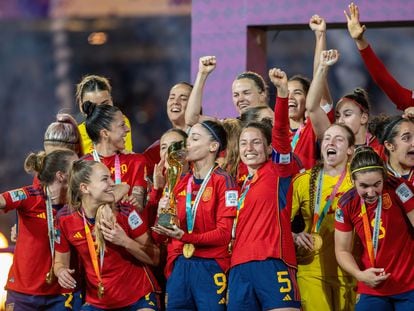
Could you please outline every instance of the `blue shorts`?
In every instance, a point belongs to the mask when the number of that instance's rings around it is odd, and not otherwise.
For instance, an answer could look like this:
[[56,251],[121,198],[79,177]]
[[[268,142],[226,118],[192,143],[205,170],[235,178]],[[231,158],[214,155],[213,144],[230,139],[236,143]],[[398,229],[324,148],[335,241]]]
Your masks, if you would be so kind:
[[214,259],[207,259],[195,257],[187,259],[180,255],[175,261],[173,271],[167,281],[166,290],[166,309],[170,311],[177,310],[209,310],[213,311],[217,310],[221,311],[226,309],[226,298],[227,280],[226,275]]
[[361,294],[357,296],[357,302],[355,306],[355,311],[366,311],[364,310],[373,311],[371,310],[380,311],[385,311],[392,310],[399,311],[414,310],[414,290],[400,294],[388,296],[377,296],[366,294]]
[[284,262],[278,259],[268,259],[263,261],[254,261],[238,265],[231,268],[229,277],[228,300],[228,306],[227,310],[231,311],[252,310],[264,310],[278,308],[300,308],[300,298],[296,280],[296,270],[287,266]]
[[88,303],[86,303],[82,306],[81,311],[101,311],[105,310],[120,311],[135,311],[143,308],[147,308],[153,310],[159,310],[158,303],[158,297],[156,293],[152,292],[141,298],[136,302],[131,305],[124,307],[120,308],[108,309],[104,309],[91,305]]
[[25,294],[10,290],[8,290],[7,293],[6,306],[6,310],[13,310],[20,311],[18,310],[32,311],[42,310],[53,311],[64,311],[73,310],[71,311],[79,310],[82,304],[82,300],[81,296],[80,291],[73,293],[62,294],[54,295],[31,295]]

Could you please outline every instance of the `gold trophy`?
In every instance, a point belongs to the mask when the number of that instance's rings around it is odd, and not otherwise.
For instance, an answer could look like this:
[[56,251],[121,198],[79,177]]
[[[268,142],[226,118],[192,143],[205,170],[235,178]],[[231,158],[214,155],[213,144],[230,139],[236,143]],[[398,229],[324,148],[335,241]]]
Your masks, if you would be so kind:
[[180,179],[182,171],[183,166],[182,162],[185,158],[185,154],[184,141],[175,142],[170,145],[167,152],[167,162],[169,166],[166,173],[167,181],[167,185],[169,196],[169,206],[160,210],[158,220],[158,224],[162,226],[167,228],[172,229],[174,225],[179,226],[179,222],[177,216],[176,206],[176,202],[174,194],[174,189],[176,185]]

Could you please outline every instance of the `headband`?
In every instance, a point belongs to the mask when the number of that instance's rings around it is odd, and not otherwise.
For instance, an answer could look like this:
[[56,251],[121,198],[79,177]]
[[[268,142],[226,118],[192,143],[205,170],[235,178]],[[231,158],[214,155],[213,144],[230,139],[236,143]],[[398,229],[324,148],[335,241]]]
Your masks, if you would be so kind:
[[217,135],[213,129],[206,123],[202,122],[203,123],[199,123],[203,126],[208,130],[215,140],[219,143],[220,147],[221,150],[222,144],[223,146],[222,142]]
[[368,166],[355,169],[351,171],[351,175],[355,174],[354,173],[366,170],[373,169],[379,169],[384,170],[384,167],[379,165],[374,165],[372,166]]
[[369,114],[369,112],[367,108],[363,107],[360,103],[353,99],[348,97],[342,97],[338,102],[337,106],[340,105],[343,100],[347,100],[350,101],[360,108],[362,112],[364,112],[368,114]]
[[401,117],[400,117],[386,125],[384,129],[384,134],[382,138],[382,143],[383,143],[387,140],[395,126],[401,121],[405,119]]

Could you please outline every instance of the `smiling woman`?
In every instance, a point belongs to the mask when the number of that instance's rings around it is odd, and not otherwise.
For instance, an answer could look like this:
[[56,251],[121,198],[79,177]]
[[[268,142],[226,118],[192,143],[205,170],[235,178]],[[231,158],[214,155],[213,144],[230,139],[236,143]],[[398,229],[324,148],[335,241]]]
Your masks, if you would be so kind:
[[[335,252],[339,265],[358,280],[358,291],[360,295],[355,310],[372,310],[372,306],[382,310],[412,310],[414,306],[413,300],[414,294],[414,239],[412,233],[414,225],[414,189],[407,181],[388,176],[382,161],[375,151],[370,148],[364,147],[356,152],[350,166],[352,177],[355,187],[343,195],[338,204],[338,208],[335,215]],[[355,232],[364,246],[360,266],[356,261],[352,252],[353,236]]]
[[84,157],[84,159],[98,161],[103,163],[110,169],[111,175],[116,184],[126,183],[130,186],[130,190],[128,199],[131,204],[135,206],[138,210],[142,210],[144,202],[144,195],[146,187],[145,174],[145,158],[140,154],[129,154],[123,153],[125,146],[125,141],[127,134],[130,130],[126,125],[124,117],[119,108],[105,104],[97,105],[90,102],[86,102],[81,106],[86,115],[85,126],[86,124],[86,130],[94,145],[92,152]]

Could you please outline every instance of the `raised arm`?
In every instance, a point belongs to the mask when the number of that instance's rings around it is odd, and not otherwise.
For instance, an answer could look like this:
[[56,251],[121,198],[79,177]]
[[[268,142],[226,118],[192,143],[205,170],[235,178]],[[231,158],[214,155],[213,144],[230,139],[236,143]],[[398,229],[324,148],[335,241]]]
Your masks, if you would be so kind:
[[210,73],[215,69],[216,65],[216,60],[215,56],[204,56],[199,59],[199,68],[194,85],[189,98],[185,113],[185,121],[187,126],[192,126],[198,122],[201,116],[200,112],[202,107],[202,97],[206,81]]
[[355,4],[351,3],[349,6],[349,13],[345,11],[344,12],[347,22],[348,30],[350,35],[354,40],[358,48],[362,58],[372,78],[376,83],[397,107],[399,110],[404,110],[414,105],[413,91],[403,87],[399,83],[388,71],[387,69],[369,45],[369,44],[364,37],[364,33],[366,29],[365,25],[361,25],[359,17],[359,9]]
[[275,152],[282,154],[288,154],[291,152],[291,148],[289,136],[289,127],[288,104],[288,81],[286,73],[280,69],[276,68],[269,69],[269,77],[272,83],[276,88],[277,92],[277,96],[274,111],[274,124],[272,130],[272,146]]
[[308,93],[306,100],[306,109],[310,118],[316,136],[320,139],[323,137],[323,134],[330,124],[330,121],[325,111],[321,108],[320,104],[322,96],[325,83],[326,83],[329,67],[333,65],[338,61],[339,57],[339,52],[336,50],[330,50],[321,52],[319,65],[315,73],[311,84]]
[[[314,55],[313,74],[314,76],[319,66],[321,54],[323,50],[326,50],[326,24],[325,20],[321,17],[317,15],[313,15],[310,20],[309,25],[310,29],[314,32],[315,36],[315,50]],[[321,100],[321,104],[324,105],[327,103],[331,104],[332,100],[327,79],[325,81],[322,92]]]

